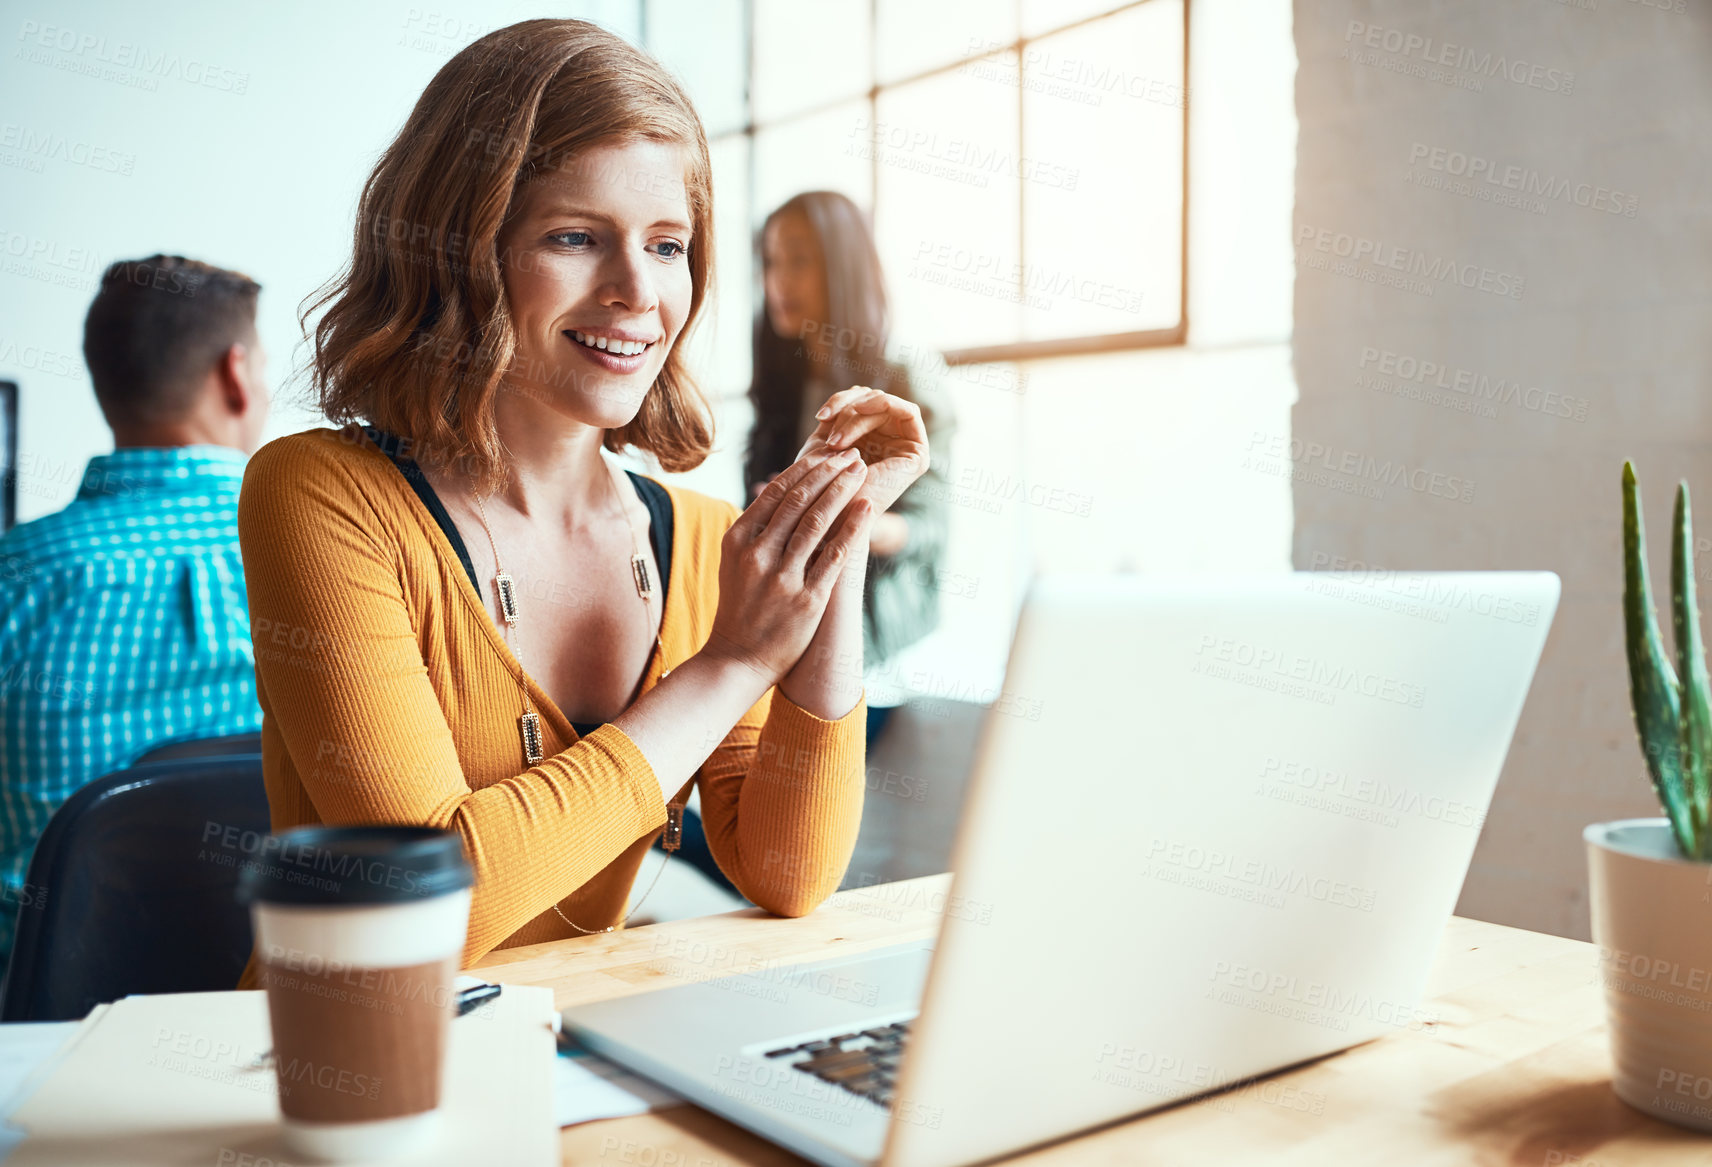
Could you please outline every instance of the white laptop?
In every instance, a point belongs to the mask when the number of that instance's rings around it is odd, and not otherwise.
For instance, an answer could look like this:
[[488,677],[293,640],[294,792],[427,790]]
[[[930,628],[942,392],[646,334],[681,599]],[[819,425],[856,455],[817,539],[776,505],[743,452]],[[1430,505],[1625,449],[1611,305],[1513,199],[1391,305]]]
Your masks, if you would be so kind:
[[811,1160],[832,1167],[953,1167],[1013,1152],[1431,1021],[1419,1006],[1430,965],[1456,900],[1558,602],[1560,583],[1553,573],[1384,573],[1171,577],[1037,577],[1020,615],[1001,698],[987,713],[953,853],[954,880],[936,940],[651,992],[565,1011],[565,1023],[587,1046]]

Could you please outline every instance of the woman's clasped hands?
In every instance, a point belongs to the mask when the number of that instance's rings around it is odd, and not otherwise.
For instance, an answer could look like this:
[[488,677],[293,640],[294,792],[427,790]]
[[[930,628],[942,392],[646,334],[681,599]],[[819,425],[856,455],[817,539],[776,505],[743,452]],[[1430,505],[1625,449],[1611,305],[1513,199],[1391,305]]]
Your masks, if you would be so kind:
[[917,404],[864,385],[833,393],[816,415],[819,423],[792,464],[773,479],[725,533],[721,550],[718,608],[706,650],[750,666],[773,684],[794,666],[806,650],[847,561],[865,542],[875,516],[886,511],[929,466],[928,438]]

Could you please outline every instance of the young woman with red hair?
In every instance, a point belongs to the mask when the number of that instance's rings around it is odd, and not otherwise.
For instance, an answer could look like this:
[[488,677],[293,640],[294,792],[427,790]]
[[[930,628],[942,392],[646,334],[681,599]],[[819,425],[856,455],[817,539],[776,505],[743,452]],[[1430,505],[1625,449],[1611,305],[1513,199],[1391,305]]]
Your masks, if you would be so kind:
[[862,589],[870,526],[929,465],[926,433],[915,405],[863,386],[832,393],[799,456],[747,509],[615,468],[602,451],[647,450],[670,472],[694,468],[712,449],[712,425],[678,345],[706,302],[713,266],[711,173],[705,134],[686,95],[658,64],[619,38],[583,21],[535,19],[493,32],[459,53],[435,76],[362,192],[351,265],[316,302],[314,383],[331,428],[273,441],[252,459],[239,505],[264,718],[262,755],[274,827],[385,822],[458,830],[477,874],[464,963],[493,950],[621,927],[645,853],[665,829],[669,844],[695,784],[713,857],[745,897],[779,915],[808,913],[839,885],[857,835],[863,791]]

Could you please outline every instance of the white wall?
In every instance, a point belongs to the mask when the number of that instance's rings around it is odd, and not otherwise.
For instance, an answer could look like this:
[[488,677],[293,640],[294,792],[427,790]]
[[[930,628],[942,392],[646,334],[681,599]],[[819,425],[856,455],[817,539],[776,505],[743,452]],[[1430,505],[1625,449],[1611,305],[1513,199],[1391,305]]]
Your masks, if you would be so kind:
[[[208,0],[166,5],[93,0],[7,1],[0,13],[0,378],[21,382],[19,513],[24,520],[61,508],[74,494],[87,458],[112,448],[80,358],[82,320],[102,270],[113,260],[176,252],[246,272],[263,285],[258,324],[276,386],[300,361],[297,304],[348,259],[354,211],[361,184],[435,70],[465,44],[495,27],[542,14],[541,6],[513,0],[438,5],[324,0],[237,7]],[[634,2],[590,3],[555,4],[559,12],[590,17],[634,39],[637,20]],[[314,424],[315,413],[280,400],[267,432],[270,438]]]
[[[1295,435],[1303,442],[1421,467],[1472,484],[1466,504],[1395,486],[1376,499],[1304,482],[1296,492],[1295,562],[1305,568],[1339,555],[1384,568],[1527,568],[1556,570],[1565,585],[1560,608],[1458,907],[1470,916],[1580,937],[1589,935],[1582,827],[1598,820],[1658,813],[1631,724],[1621,621],[1620,464],[1636,457],[1651,525],[1654,581],[1666,579],[1671,488],[1683,476],[1706,498],[1712,434],[1712,352],[1705,320],[1712,303],[1712,219],[1706,213],[1712,118],[1712,10],[1699,0],[1466,3],[1459,0],[1305,0],[1297,5],[1301,139],[1296,223],[1310,235],[1298,250]],[[1373,241],[1393,260],[1400,248],[1470,277],[1471,288],[1433,279],[1430,293],[1370,282],[1395,270],[1337,254],[1339,235]],[[1522,280],[1519,296],[1501,295],[1499,277]]]

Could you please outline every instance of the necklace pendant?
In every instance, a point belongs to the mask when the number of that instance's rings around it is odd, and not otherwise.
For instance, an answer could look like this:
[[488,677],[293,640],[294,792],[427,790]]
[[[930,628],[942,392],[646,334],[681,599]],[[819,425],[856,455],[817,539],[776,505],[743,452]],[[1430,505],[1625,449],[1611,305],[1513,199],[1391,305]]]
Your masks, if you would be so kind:
[[631,563],[634,579],[639,597],[646,599],[650,598],[653,593],[652,583],[645,558],[639,553],[632,556]]
[[533,711],[527,711],[519,717],[518,722],[525,761],[532,765],[543,760],[544,756],[538,715]]
[[503,620],[508,626],[518,623],[518,616],[514,580],[507,572],[501,571],[494,576],[495,591]]
[[668,816],[662,840],[662,846],[667,853],[674,852],[681,846],[683,819],[683,807],[677,804],[670,804],[667,808]]

